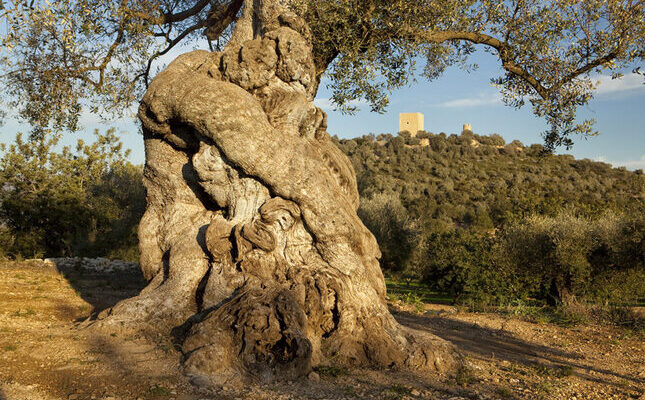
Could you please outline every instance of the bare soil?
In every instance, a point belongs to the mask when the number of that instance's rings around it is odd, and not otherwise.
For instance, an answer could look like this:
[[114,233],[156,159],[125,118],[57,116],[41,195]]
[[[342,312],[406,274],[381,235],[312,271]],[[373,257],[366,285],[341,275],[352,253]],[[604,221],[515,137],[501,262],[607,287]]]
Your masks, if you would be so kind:
[[642,335],[612,326],[588,325],[566,328],[549,324],[538,324],[496,314],[467,313],[448,306],[426,305],[425,313],[416,313],[393,306],[395,317],[406,326],[431,332],[455,344],[466,358],[467,367],[451,378],[424,376],[392,370],[347,369],[333,365],[318,368],[316,375],[298,381],[241,387],[205,388],[181,375],[180,355],[167,338],[150,339],[113,336],[85,326],[82,321],[122,299],[136,295],[146,283],[137,269],[108,271],[66,266],[60,267],[37,261],[0,263],[0,400],[98,399],[167,399],[186,400],[209,399],[422,399],[645,399],[645,348]]

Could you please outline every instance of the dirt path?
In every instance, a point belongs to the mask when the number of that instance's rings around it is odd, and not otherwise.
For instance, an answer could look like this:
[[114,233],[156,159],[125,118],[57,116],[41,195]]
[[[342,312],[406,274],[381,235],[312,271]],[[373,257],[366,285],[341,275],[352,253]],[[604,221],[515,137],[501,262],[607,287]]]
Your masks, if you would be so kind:
[[416,329],[427,330],[455,343],[466,357],[468,366],[454,378],[444,380],[385,370],[348,370],[335,366],[318,369],[319,381],[307,379],[300,381],[242,388],[201,389],[179,373],[179,354],[162,337],[153,344],[141,338],[121,338],[78,327],[78,323],[88,316],[138,292],[145,283],[136,268],[99,269],[70,264],[57,266],[40,262],[0,263],[0,400],[96,399],[101,400],[169,399],[184,400],[211,399],[279,399],[302,398],[331,399],[354,398],[395,399],[429,398],[433,399],[645,399],[645,348],[642,337],[610,327],[586,326],[569,329],[547,324],[535,324],[494,314],[460,313],[450,307],[428,306],[425,316],[400,311],[394,314],[401,323]]

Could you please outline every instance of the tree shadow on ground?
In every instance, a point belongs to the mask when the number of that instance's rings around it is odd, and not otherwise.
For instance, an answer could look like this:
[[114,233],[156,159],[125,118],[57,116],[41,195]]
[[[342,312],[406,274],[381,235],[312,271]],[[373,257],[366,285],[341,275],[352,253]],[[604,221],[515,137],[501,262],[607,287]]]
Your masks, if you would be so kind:
[[84,300],[92,306],[90,318],[93,319],[102,311],[113,306],[120,301],[138,295],[141,291],[148,283],[143,276],[141,270],[137,267],[126,269],[119,269],[103,271],[101,270],[95,270],[67,264],[58,264],[55,268],[69,283],[78,294]]
[[394,311],[394,316],[402,324],[411,328],[429,332],[454,344],[462,354],[472,358],[487,361],[495,360],[524,365],[532,369],[534,373],[547,375],[552,374],[570,374],[575,375],[582,379],[618,388],[622,385],[609,377],[618,378],[638,386],[644,384],[645,380],[616,371],[600,367],[584,360],[584,356],[578,353],[566,351],[524,340],[507,331],[483,327],[476,324],[462,321],[446,316],[423,316]]
[[[29,383],[42,382],[54,392],[65,396],[78,392],[81,400],[93,395],[101,398],[118,393],[126,398],[170,398],[168,382],[175,382],[180,399],[240,397],[240,393],[199,393],[180,372],[180,354],[173,350],[170,338],[156,338],[151,341],[122,338],[98,331],[78,329],[55,332],[45,329],[33,333],[36,341],[47,344],[53,355],[59,349],[75,347],[73,354],[68,356],[64,365],[54,363],[56,368],[38,368],[42,360],[26,352],[21,357],[36,367]],[[395,317],[405,326],[435,334],[454,343],[461,352],[471,358],[492,361],[508,361],[517,365],[525,365],[539,373],[541,367],[571,367],[571,372],[582,379],[617,388],[621,379],[635,386],[642,385],[643,380],[627,375],[623,371],[586,360],[576,353],[535,343],[505,331],[487,328],[459,320],[448,315],[434,316],[422,316],[394,311]],[[356,369],[343,376],[336,377],[324,376],[320,383],[314,383],[305,378],[292,383],[279,382],[261,390],[265,398],[286,397],[306,398],[314,390],[328,398],[402,398],[413,388],[432,392],[431,398],[446,399],[454,397],[477,398],[479,392],[504,393],[505,398],[524,397],[506,390],[510,387],[504,382],[481,381],[475,384],[459,385],[455,379],[442,379],[432,374],[418,374],[385,370]],[[139,270],[103,272],[82,269],[51,266],[52,270],[61,275],[82,298],[94,307],[94,313],[111,306],[119,301],[136,295],[146,284]],[[55,305],[60,311],[57,315],[70,323],[79,315],[78,301],[59,301]],[[36,290],[37,284],[19,286],[25,290],[25,298],[38,302],[45,301]],[[7,394],[0,391],[0,400],[7,400]],[[253,398],[254,393],[242,393],[242,397]],[[107,385],[114,385],[106,391],[102,388]],[[508,371],[513,375],[518,371]]]
[[[77,393],[81,395],[91,394],[100,396],[104,394],[95,390],[104,381],[120,381],[123,386],[120,391],[127,390],[135,397],[165,398],[169,391],[159,382],[182,380],[179,367],[180,353],[173,352],[169,357],[178,363],[169,369],[168,360],[161,361],[160,348],[167,346],[162,338],[159,343],[136,343],[110,336],[97,331],[80,329],[77,333],[81,336],[86,353],[92,354],[103,366],[103,371],[109,371],[110,377],[92,375],[90,371],[86,371],[85,377],[81,379],[79,373],[84,365],[72,365],[69,369],[42,371],[41,379],[49,382],[56,393],[67,395]],[[454,381],[440,381],[437,377],[385,370],[358,370],[350,371],[349,383],[343,383],[343,378],[324,377],[317,389],[336,397],[364,397],[355,395],[356,384],[371,388],[365,397],[388,398],[398,398],[412,387],[431,391],[442,399],[456,396],[475,397],[474,389],[458,387]],[[148,284],[138,268],[130,270],[98,271],[67,265],[58,265],[54,269],[63,276],[80,297],[92,306],[91,317],[123,300],[137,295]],[[291,384],[280,382],[274,383],[268,391],[279,397],[286,396],[302,398],[312,384],[306,377]],[[185,389],[187,398],[234,398],[240,395],[223,393],[199,395],[195,392],[198,388],[177,384]],[[56,305],[62,315],[74,315],[73,306],[63,303]],[[372,380],[364,379],[364,372],[371,374]],[[490,390],[494,391],[498,386],[490,383]]]
[[324,377],[321,384],[312,384],[306,380],[292,384],[273,385],[269,390],[274,394],[273,398],[309,398],[303,395],[303,387],[309,386],[316,388],[317,396],[311,398],[376,399],[384,399],[388,400],[417,398],[438,400],[475,399],[482,398],[480,393],[505,393],[503,399],[508,400],[518,399],[514,394],[506,391],[504,385],[490,382],[473,386],[461,386],[452,378],[441,378],[434,374],[422,374],[410,372],[361,368],[347,371],[347,375],[332,378]]

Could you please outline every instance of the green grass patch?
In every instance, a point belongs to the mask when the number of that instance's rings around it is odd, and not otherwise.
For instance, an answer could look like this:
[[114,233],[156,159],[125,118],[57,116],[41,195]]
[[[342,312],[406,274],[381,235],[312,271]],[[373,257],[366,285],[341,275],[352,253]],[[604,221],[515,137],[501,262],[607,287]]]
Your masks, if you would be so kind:
[[7,344],[9,345],[5,345],[1,348],[5,351],[16,351],[18,349],[17,345],[13,344]]
[[455,379],[456,383],[462,386],[466,386],[474,382],[475,381],[475,377],[473,375],[471,370],[466,367],[462,366],[457,370],[455,377]]
[[170,396],[171,394],[171,390],[162,386],[158,385],[152,385],[148,390],[148,395],[151,396],[157,397],[162,396]]
[[545,377],[562,378],[570,376],[573,374],[573,367],[567,365],[565,366],[551,366],[540,364],[532,364],[531,367],[535,372],[538,375]]
[[509,389],[505,387],[497,387],[495,390],[495,394],[501,399],[514,399],[513,392]]
[[454,298],[446,294],[431,289],[426,285],[419,281],[409,280],[403,281],[390,277],[385,279],[388,295],[391,297],[398,296],[396,297],[414,296],[424,303],[439,304],[454,304]]
[[35,315],[37,313],[32,309],[28,309],[25,311],[18,310],[11,314],[11,316],[16,317],[27,317]]
[[345,367],[333,365],[323,365],[312,368],[316,372],[322,376],[335,377],[347,375],[349,374],[349,370]]
[[412,389],[401,385],[395,384],[391,386],[388,389],[392,394],[397,395],[410,395]]

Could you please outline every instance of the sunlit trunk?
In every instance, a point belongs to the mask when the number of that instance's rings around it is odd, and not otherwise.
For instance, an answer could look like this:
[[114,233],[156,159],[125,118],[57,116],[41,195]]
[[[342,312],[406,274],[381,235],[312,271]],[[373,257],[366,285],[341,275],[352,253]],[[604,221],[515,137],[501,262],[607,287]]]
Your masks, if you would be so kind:
[[309,31],[305,23],[282,6],[286,2],[248,1],[263,8],[245,11],[232,40],[222,54],[198,51],[182,55],[154,79],[138,111],[143,125],[146,151],[145,182],[149,203],[139,229],[142,270],[152,283],[137,297],[118,304],[99,321],[106,326],[174,334],[185,355],[186,373],[208,377],[214,384],[253,378],[268,381],[277,378],[291,379],[308,373],[313,366],[326,363],[406,368],[445,372],[455,369],[459,358],[451,345],[435,336],[401,327],[388,311],[377,243],[356,214],[359,199],[355,175],[349,159],[335,147],[326,131],[326,114],[312,104],[317,88]]

